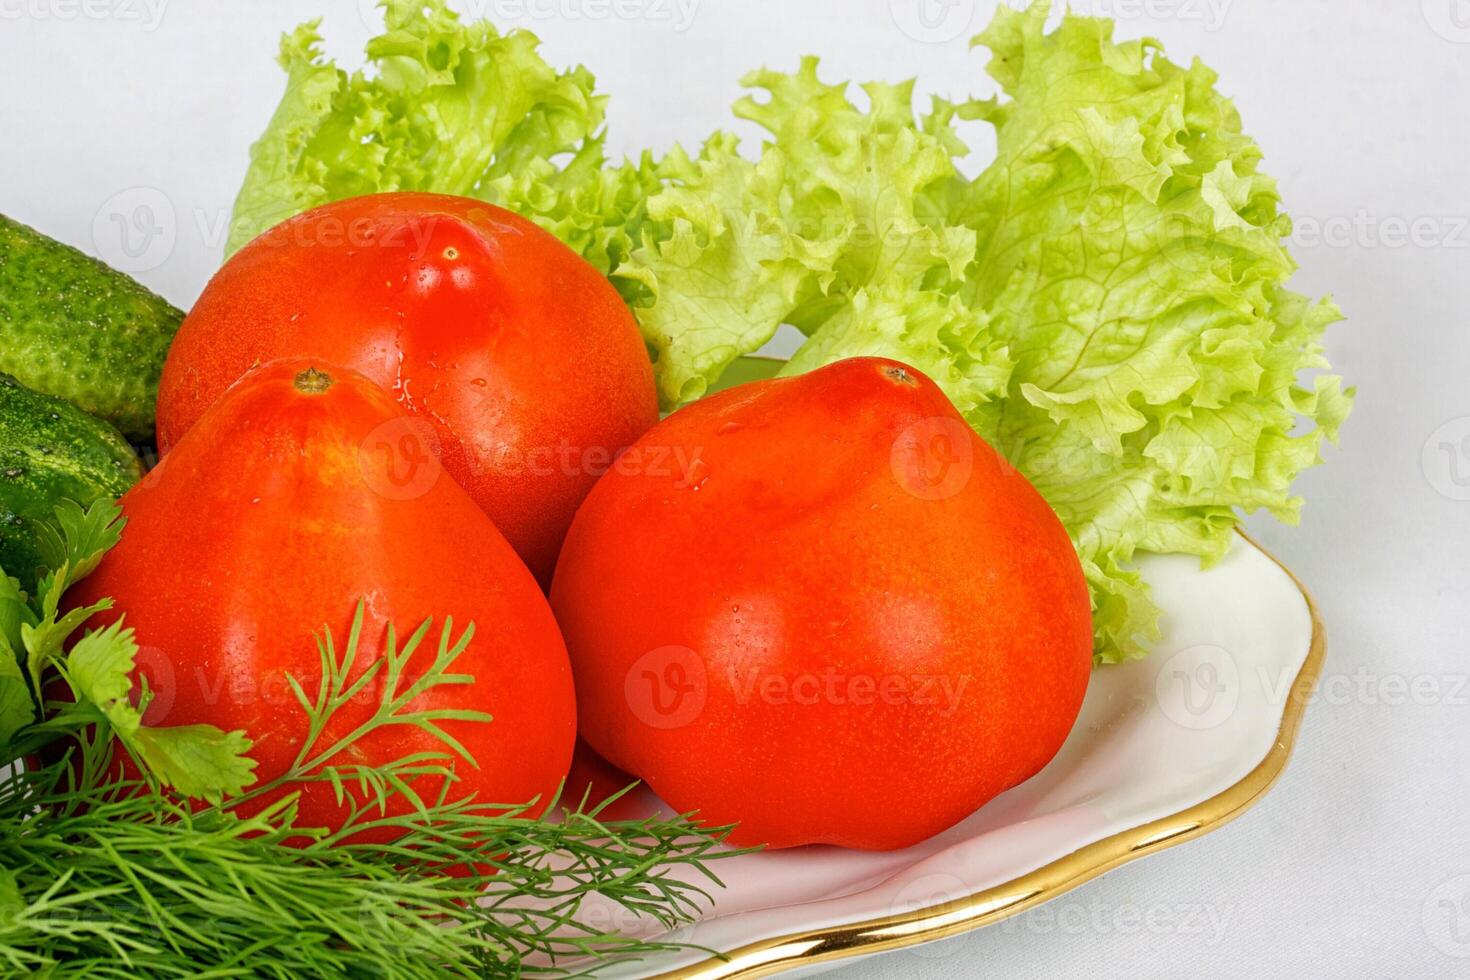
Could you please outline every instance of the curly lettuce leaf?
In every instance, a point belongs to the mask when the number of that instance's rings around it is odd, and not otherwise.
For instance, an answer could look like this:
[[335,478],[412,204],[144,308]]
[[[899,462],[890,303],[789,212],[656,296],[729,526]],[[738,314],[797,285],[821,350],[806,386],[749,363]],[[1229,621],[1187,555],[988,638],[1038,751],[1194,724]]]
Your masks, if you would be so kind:
[[[669,171],[665,188],[649,199],[638,246],[616,275],[642,284],[645,300],[633,304],[655,359],[661,399],[671,407],[701,396],[734,360],[763,346],[785,322],[813,337],[789,368],[795,372],[824,362],[828,351],[897,347],[908,360],[929,371],[956,399],[975,403],[1002,394],[1009,365],[1003,349],[983,338],[983,315],[952,290],[946,295],[928,294],[923,287],[957,284],[977,245],[974,229],[935,219],[935,197],[957,176],[952,158],[966,150],[946,125],[912,115],[912,83],[864,85],[868,108],[856,106],[843,87],[820,82],[816,58],[806,58],[795,74],[755,71],[743,83],[766,93],[763,99],[747,97],[735,105],[735,115],[759,124],[771,134],[754,162],[743,158],[735,138],[719,133],[690,166]],[[961,354],[939,354],[948,344]]]
[[1296,267],[1285,246],[1290,227],[1273,180],[1257,171],[1262,152],[1242,130],[1237,110],[1215,89],[1216,75],[1197,61],[1186,68],[1170,63],[1155,40],[1113,42],[1111,21],[1069,15],[1050,35],[1044,27],[1049,4],[1038,2],[1023,12],[1002,8],[978,42],[992,49],[990,69],[1006,99],[961,108],[996,126],[998,158],[961,196],[959,209],[982,235],[965,293],[990,312],[993,333],[1016,360],[1008,395],[972,417],[979,430],[1018,465],[1056,509],[1073,536],[1093,587],[1097,654],[1104,661],[1139,656],[1157,633],[1157,612],[1130,566],[1137,550],[1195,554],[1210,562],[1225,554],[1242,511],[1266,510],[1283,521],[1296,521],[1301,503],[1289,490],[1298,472],[1320,461],[1320,443],[1335,439],[1352,397],[1335,376],[1319,375],[1303,388],[1301,373],[1328,367],[1320,346],[1324,329],[1341,316],[1330,300],[1309,300],[1285,288]]
[[[501,35],[488,21],[464,25],[442,0],[382,0],[387,28],[366,47],[371,71],[345,72],[321,57],[318,22],[306,23],[283,39],[279,59],[289,78],[286,91],[267,128],[251,149],[251,162],[234,208],[226,250],[231,252],[276,223],[312,207],[346,197],[393,190],[424,190],[494,199],[497,191],[511,197],[517,177],[546,182],[564,169],[553,161],[570,154],[571,179],[580,184],[603,166],[599,135],[606,100],[594,93],[592,75],[582,68],[556,72],[538,53],[536,36],[520,30]],[[554,195],[540,202],[550,207],[562,202]],[[523,206],[531,201],[525,195],[511,202]]]

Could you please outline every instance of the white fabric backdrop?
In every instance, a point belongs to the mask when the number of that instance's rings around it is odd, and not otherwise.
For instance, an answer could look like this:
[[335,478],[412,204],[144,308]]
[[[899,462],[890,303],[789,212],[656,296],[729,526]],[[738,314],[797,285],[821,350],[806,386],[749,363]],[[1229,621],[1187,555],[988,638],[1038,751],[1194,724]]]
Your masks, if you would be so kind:
[[[1445,977],[1470,975],[1470,599],[1470,78],[1470,1],[1451,0],[1080,0],[1076,8],[1117,17],[1120,34],[1160,36],[1176,60],[1198,55],[1221,72],[1299,224],[1300,289],[1334,293],[1351,319],[1331,334],[1331,356],[1361,393],[1341,449],[1300,484],[1310,504],[1299,530],[1254,520],[1251,528],[1315,590],[1330,628],[1328,679],[1309,714],[1294,762],[1277,790],[1244,819],[1200,841],[1115,872],[1037,911],[975,934],[845,967],[852,978],[899,977]],[[305,0],[251,4],[218,0],[0,0],[0,210],[125,265],[181,306],[190,303],[218,261],[224,220],[252,141],[278,99],[283,78],[271,61],[280,31],[322,14],[331,52],[353,62],[370,32],[371,0]],[[458,6],[537,30],[553,63],[585,62],[611,94],[613,150],[697,139],[726,118],[741,72],[762,64],[790,68],[802,52],[822,53],[828,79],[921,76],[920,92],[973,92],[988,84],[963,39],[985,24],[994,0],[463,0]],[[173,218],[145,255],[126,258],[108,216],[160,198]]]

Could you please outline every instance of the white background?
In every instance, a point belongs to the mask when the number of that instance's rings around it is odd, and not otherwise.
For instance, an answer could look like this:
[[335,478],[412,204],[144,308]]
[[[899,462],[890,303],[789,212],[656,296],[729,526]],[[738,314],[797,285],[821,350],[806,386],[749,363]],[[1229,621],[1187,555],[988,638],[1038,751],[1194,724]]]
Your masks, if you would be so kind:
[[[1360,394],[1340,450],[1300,482],[1309,504],[1300,529],[1252,520],[1251,529],[1315,591],[1330,629],[1327,674],[1283,783],[1245,818],[1202,840],[1115,872],[1032,913],[968,936],[846,967],[855,977],[1470,977],[1470,940],[1470,869],[1470,599],[1470,6],[1467,0],[1082,0],[1077,8],[1118,18],[1120,36],[1160,36],[1175,60],[1199,56],[1221,73],[1298,223],[1299,290],[1334,294],[1351,319],[1332,333],[1329,353]],[[196,0],[0,0],[0,210],[112,261],[140,266],[139,278],[186,307],[219,261],[224,220],[256,137],[281,93],[283,76],[272,63],[278,33],[307,17],[324,16],[329,52],[353,64],[369,32],[369,0],[251,3]],[[538,31],[552,64],[587,63],[613,98],[609,114],[614,151],[695,140],[727,121],[740,73],[762,64],[791,69],[802,52],[823,54],[825,78],[920,78],[920,93],[991,91],[964,39],[985,25],[995,0],[619,0],[623,18],[579,0],[460,0],[459,6]],[[110,215],[160,201],[168,225],[137,260],[124,254]],[[926,1],[933,31],[915,17]]]

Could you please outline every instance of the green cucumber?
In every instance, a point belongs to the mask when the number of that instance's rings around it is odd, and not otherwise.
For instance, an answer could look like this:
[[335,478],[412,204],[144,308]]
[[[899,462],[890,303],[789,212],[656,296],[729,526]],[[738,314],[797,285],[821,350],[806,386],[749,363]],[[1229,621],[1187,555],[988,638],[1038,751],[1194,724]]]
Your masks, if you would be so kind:
[[66,401],[28,389],[10,375],[0,373],[0,569],[19,580],[28,593],[33,591],[42,558],[37,525],[53,520],[55,505],[66,497],[85,506],[102,497],[116,498],[136,483],[143,473],[138,457],[126,440],[111,424],[87,414]]
[[91,414],[107,420],[135,441],[145,442],[152,438],[157,385],[167,350],[184,314],[129,277],[74,249],[0,214],[0,372],[10,373],[34,390],[67,399]]

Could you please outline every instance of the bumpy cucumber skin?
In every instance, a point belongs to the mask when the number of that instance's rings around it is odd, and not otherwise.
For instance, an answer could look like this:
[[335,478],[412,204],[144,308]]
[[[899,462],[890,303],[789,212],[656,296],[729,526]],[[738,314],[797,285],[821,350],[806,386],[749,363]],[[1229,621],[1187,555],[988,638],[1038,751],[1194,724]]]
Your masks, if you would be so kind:
[[157,385],[167,350],[184,314],[135,281],[83,253],[0,214],[0,368],[34,390],[64,398],[92,414],[107,420],[136,442],[152,438]]
[[101,497],[118,497],[142,477],[140,461],[128,442],[113,426],[60,399],[27,389],[10,375],[0,374],[0,568],[19,580],[28,593],[34,589],[37,566],[43,561],[38,545],[37,522],[53,520],[55,504],[65,497],[86,505]]

